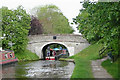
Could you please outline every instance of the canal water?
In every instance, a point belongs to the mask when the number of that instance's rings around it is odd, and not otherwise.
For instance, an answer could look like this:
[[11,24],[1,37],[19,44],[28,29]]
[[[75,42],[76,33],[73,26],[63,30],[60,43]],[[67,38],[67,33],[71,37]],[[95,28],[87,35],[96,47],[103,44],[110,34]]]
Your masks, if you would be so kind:
[[60,61],[49,60],[51,61],[47,60],[41,60],[39,61],[35,61],[29,62],[31,61],[27,62],[18,62],[14,64],[12,64],[6,65],[2,67],[2,78],[70,78],[74,69],[74,63],[70,62]]

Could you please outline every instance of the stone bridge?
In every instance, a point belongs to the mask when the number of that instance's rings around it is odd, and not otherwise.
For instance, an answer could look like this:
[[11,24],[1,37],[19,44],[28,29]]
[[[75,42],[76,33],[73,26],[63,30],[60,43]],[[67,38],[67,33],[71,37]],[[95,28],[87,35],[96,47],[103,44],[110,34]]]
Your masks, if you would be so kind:
[[40,59],[45,58],[43,57],[44,55],[44,51],[47,47],[48,46],[52,44],[58,44],[62,45],[66,47],[69,53],[69,56],[71,56],[79,52],[90,45],[89,44],[86,40],[87,39],[84,39],[81,35],[69,34],[61,34],[63,35],[59,34],[54,35],[50,34],[42,34],[40,35],[31,35],[28,37],[29,39],[28,47],[27,48],[31,51],[35,53],[39,56]]

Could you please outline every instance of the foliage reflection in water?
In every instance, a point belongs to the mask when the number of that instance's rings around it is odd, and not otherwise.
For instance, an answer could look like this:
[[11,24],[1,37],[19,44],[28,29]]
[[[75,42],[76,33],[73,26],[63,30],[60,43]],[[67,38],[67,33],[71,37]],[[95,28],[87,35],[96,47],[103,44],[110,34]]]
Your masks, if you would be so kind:
[[14,64],[6,65],[2,67],[2,74],[3,78],[70,78],[70,77],[72,74],[74,67],[74,63],[70,62],[58,61],[52,61],[52,60],[50,61],[46,60],[45,62],[44,60],[42,61],[43,60],[39,61],[25,62],[19,62]]

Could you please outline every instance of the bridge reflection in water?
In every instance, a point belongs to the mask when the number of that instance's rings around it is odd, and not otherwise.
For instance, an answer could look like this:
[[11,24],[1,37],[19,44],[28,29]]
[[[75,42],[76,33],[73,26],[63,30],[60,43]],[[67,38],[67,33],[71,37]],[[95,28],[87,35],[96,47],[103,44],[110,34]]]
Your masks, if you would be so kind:
[[74,63],[71,62],[57,61],[42,60],[40,61],[24,62],[19,62],[14,64],[6,65],[2,67],[2,77],[5,78],[70,78],[70,77],[72,74],[74,67]]

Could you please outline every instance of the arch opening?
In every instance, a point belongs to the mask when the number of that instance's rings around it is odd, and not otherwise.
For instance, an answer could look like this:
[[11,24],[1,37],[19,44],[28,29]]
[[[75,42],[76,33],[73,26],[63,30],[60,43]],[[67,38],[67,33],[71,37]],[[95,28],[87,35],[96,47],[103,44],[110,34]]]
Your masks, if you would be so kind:
[[43,45],[42,52],[43,57],[42,55],[44,61],[45,60],[49,60],[47,59],[48,57],[50,61],[50,58],[54,58],[56,61],[56,58],[61,58],[59,57],[65,58],[69,57],[69,53],[68,49],[65,45],[58,43],[48,43],[50,44],[46,44],[44,47]]

